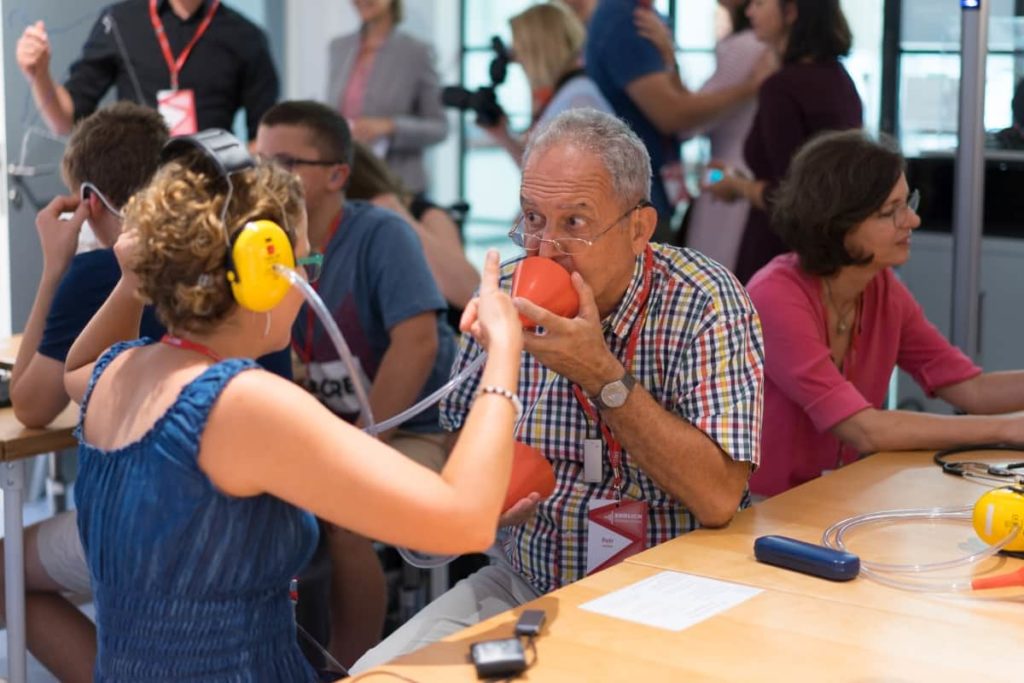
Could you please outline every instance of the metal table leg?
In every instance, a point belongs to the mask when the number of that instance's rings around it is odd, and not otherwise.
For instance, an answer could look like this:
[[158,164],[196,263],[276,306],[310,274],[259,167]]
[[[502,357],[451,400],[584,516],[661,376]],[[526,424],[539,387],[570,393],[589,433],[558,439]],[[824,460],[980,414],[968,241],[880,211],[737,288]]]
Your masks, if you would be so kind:
[[26,641],[23,530],[22,510],[24,482],[24,461],[17,460],[3,464],[0,479],[4,496],[4,520],[5,542],[4,565],[7,639],[8,679],[11,683],[25,683],[27,679],[27,654]]

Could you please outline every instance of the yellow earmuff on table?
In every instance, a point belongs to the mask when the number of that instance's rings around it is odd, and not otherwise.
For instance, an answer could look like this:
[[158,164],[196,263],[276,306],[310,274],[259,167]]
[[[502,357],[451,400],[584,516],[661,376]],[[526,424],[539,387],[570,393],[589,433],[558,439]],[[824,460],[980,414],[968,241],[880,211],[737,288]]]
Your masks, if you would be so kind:
[[973,511],[973,526],[979,537],[991,545],[1003,540],[1016,525],[1018,535],[1002,549],[1010,551],[1024,551],[1024,489],[1014,486],[991,489],[978,498]]

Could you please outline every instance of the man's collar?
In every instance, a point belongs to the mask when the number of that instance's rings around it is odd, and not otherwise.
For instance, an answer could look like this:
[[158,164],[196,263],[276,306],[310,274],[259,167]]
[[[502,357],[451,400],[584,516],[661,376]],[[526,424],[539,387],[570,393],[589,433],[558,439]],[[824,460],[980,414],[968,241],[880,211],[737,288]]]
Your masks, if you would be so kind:
[[613,335],[621,339],[627,338],[632,328],[634,321],[640,312],[640,307],[644,302],[640,301],[640,293],[643,286],[644,272],[644,254],[643,252],[635,258],[633,273],[629,284],[616,310],[603,321],[603,327],[611,331]]
[[[196,11],[191,14],[187,19],[178,19],[184,23],[189,23],[194,22],[205,16],[210,4],[211,0],[203,0],[197,7]],[[170,0],[158,0],[157,9],[159,15],[163,16],[168,13],[177,18],[178,18],[170,4]]]

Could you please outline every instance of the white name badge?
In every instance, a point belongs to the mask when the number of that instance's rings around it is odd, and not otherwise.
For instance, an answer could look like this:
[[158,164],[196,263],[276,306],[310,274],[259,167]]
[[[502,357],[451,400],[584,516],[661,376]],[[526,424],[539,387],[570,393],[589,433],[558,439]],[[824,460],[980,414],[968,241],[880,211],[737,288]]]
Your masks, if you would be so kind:
[[648,516],[648,505],[646,501],[628,500],[594,499],[589,502],[587,538],[587,574],[607,568],[646,549],[646,531]]
[[198,130],[194,91],[190,89],[178,89],[176,90],[160,90],[157,94],[157,101],[158,111],[166,122],[172,136],[195,134]]
[[588,483],[600,483],[603,479],[603,441],[600,439],[585,439],[583,443],[584,467],[584,481]]

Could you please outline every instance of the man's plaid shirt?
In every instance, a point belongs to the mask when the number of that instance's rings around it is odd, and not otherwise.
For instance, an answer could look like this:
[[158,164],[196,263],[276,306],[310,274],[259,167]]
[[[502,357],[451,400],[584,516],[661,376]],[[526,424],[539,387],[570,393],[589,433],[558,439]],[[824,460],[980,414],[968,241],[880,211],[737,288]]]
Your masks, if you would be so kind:
[[[661,406],[705,433],[733,459],[758,464],[763,400],[763,344],[758,316],[744,290],[726,269],[696,252],[655,243],[651,287],[646,313],[631,372]],[[523,353],[518,391],[527,412],[515,438],[536,447],[552,462],[556,477],[556,492],[540,504],[536,517],[528,524],[511,528],[504,547],[512,566],[542,594],[584,577],[586,569],[587,514],[590,499],[615,497],[606,444],[602,483],[586,483],[583,478],[583,440],[600,437],[598,426],[590,422],[572,392],[572,383],[541,365],[533,356]],[[624,455],[622,498],[648,501],[650,509],[647,538],[648,548],[698,527],[698,522],[685,506],[660,489],[637,465],[627,451]],[[643,256],[636,259],[632,280],[618,309],[603,321],[605,340],[612,352],[623,362],[630,331],[640,315],[638,296],[642,286]],[[448,430],[460,429],[479,382],[479,375],[463,383],[441,405],[441,425]],[[453,376],[478,356],[482,349],[471,337],[463,334]],[[516,263],[511,261],[502,268],[502,286],[508,290]]]

